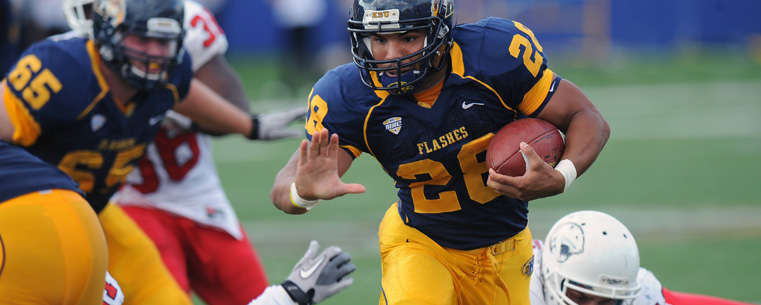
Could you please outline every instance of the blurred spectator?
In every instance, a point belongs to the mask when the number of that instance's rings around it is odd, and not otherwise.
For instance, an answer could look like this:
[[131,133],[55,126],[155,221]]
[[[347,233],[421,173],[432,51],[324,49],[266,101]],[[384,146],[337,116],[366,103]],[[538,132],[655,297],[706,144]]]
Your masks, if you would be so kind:
[[213,14],[216,16],[216,15],[220,14],[224,7],[228,1],[226,0],[191,0],[199,3]]
[[281,61],[281,80],[296,92],[303,86],[313,83],[319,76],[321,72],[316,62],[316,48],[317,42],[312,40],[318,36],[318,28],[325,19],[328,4],[326,0],[270,0],[276,25],[281,29],[281,33],[279,45]]
[[18,17],[19,7],[18,3],[12,3],[11,0],[0,0],[0,75],[0,79],[4,77],[10,67],[16,60],[20,50],[19,45],[20,29],[18,21]]
[[25,49],[31,44],[44,39],[50,36],[68,31],[69,27],[62,10],[62,0],[35,0],[33,1],[17,1],[21,3],[21,24],[23,32],[21,36],[21,49]]

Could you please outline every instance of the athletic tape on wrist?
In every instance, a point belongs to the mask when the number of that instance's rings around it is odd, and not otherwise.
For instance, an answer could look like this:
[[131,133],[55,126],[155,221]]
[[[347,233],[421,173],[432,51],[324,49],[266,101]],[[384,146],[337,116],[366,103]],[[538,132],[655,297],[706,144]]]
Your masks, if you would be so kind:
[[556,165],[554,169],[562,174],[565,180],[564,192],[569,188],[571,184],[577,177],[577,172],[574,164],[568,159],[563,159]]
[[311,200],[307,200],[299,196],[296,189],[295,182],[293,182],[291,186],[291,194],[290,196],[291,202],[294,206],[305,209],[310,210],[319,203],[320,199]]

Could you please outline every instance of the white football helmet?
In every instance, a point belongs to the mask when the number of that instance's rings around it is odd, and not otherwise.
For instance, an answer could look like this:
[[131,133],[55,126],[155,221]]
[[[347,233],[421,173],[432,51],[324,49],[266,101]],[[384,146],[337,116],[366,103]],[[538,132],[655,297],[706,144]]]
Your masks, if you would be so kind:
[[71,29],[81,34],[86,34],[90,37],[93,37],[93,26],[92,19],[89,17],[92,12],[92,6],[95,0],[63,0],[62,5],[65,17]]
[[636,279],[640,265],[638,248],[632,234],[620,221],[605,213],[594,211],[578,211],[565,216],[555,223],[547,235],[542,253],[542,273],[545,279],[544,292],[547,305],[578,305],[565,294],[569,288],[585,294],[616,300],[615,304],[632,304],[639,294],[640,286]]

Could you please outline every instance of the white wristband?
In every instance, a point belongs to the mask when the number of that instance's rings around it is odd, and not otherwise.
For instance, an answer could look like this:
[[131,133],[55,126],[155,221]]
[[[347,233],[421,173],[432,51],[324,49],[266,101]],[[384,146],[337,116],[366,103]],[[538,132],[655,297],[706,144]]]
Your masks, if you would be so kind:
[[291,186],[291,197],[290,195],[291,202],[294,206],[305,209],[310,210],[319,203],[319,199],[312,200],[308,200],[304,199],[298,195],[295,184],[295,182],[293,182]]
[[577,177],[577,172],[575,167],[573,163],[568,159],[563,159],[556,165],[554,169],[562,174],[565,180],[564,192],[569,188],[571,184]]

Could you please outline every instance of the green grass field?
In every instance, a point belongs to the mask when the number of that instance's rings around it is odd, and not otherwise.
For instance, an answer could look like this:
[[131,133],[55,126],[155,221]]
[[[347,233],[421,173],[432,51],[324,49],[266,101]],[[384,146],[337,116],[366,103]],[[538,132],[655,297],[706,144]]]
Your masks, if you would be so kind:
[[[642,266],[653,271],[665,286],[673,290],[706,294],[761,304],[761,227],[761,64],[752,62],[747,54],[735,52],[631,59],[587,65],[566,61],[553,64],[554,71],[579,85],[602,111],[612,128],[611,138],[595,165],[564,194],[531,202],[530,225],[535,238],[542,239],[553,222],[567,213],[582,209],[594,209],[607,212],[623,221],[632,231],[640,246]],[[295,150],[300,140],[285,140],[273,143],[252,143],[233,136],[215,140],[215,157],[225,188],[266,267],[270,280],[274,283],[282,281],[305,250],[310,239],[318,239],[323,245],[336,244],[350,252],[357,267],[354,285],[323,304],[377,304],[381,277],[377,240],[377,227],[384,212],[395,199],[393,183],[370,156],[362,155],[343,179],[347,182],[363,183],[368,192],[323,202],[308,214],[296,216],[281,213],[269,202],[269,192],[274,176]],[[235,57],[232,62],[241,75],[251,98],[274,97],[263,89],[277,70],[266,58],[250,59]],[[305,103],[305,99],[295,102],[288,99],[261,101],[253,104],[253,109],[273,109]]]

